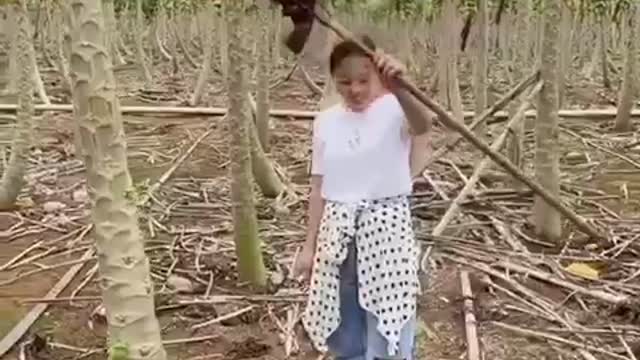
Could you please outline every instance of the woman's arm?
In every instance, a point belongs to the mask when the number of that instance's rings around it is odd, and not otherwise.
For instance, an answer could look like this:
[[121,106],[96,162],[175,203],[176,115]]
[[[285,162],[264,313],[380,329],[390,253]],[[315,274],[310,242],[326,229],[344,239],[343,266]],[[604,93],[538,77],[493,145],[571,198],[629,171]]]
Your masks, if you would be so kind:
[[434,113],[405,88],[397,85],[392,91],[398,100],[406,116],[411,135],[421,135],[431,131],[433,119],[435,118],[435,113]]
[[325,201],[322,196],[321,191],[322,179],[322,175],[311,175],[311,189],[309,198],[308,215],[307,232],[305,244],[305,247],[309,247],[315,250],[317,236],[322,216],[323,216]]
[[435,114],[425,105],[420,101],[408,90],[403,86],[398,83],[398,78],[404,76],[406,72],[406,68],[399,61],[379,50],[374,55],[373,60],[381,76],[381,79],[385,87],[396,96],[407,119],[411,135],[421,135],[430,132]]

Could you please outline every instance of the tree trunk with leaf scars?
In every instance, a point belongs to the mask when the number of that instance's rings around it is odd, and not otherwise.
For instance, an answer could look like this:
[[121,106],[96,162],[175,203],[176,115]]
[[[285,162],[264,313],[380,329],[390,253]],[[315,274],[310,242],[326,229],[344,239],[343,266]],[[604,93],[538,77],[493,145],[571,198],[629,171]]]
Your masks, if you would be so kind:
[[608,22],[604,15],[598,15],[598,39],[599,45],[598,49],[600,53],[600,63],[602,75],[603,82],[603,86],[608,89],[612,88],[611,87],[611,82],[609,77],[608,58],[607,51],[608,47],[607,34],[607,26]]
[[213,5],[209,4],[210,5],[205,5],[203,9],[195,14],[199,23],[204,28],[202,36],[203,50],[203,58],[201,67],[199,72],[194,91],[190,100],[190,106],[196,106],[199,104],[209,80],[211,71],[213,54],[213,38],[214,32],[210,20],[214,12]]
[[251,178],[252,170],[250,148],[251,115],[247,96],[248,90],[248,69],[247,65],[249,53],[245,34],[247,30],[242,24],[242,18],[245,7],[244,1],[238,0],[225,3],[225,9],[227,32],[229,39],[227,51],[229,57],[228,62],[228,76],[226,80],[229,100],[229,109],[228,116],[230,136],[231,184],[231,195],[235,245],[237,258],[237,267],[240,280],[245,281],[256,287],[266,287],[267,277],[261,249],[261,244],[258,232],[258,224]]
[[270,150],[270,118],[269,114],[270,104],[269,98],[270,94],[269,87],[269,81],[272,67],[269,54],[271,46],[270,43],[270,15],[269,10],[270,0],[258,0],[258,12],[259,24],[257,37],[258,41],[257,46],[258,48],[256,68],[256,109],[256,113],[255,122],[259,140],[263,150],[268,153]]
[[150,89],[153,84],[152,76],[146,58],[143,42],[144,19],[144,16],[142,6],[142,0],[136,0],[135,6],[136,4],[135,14],[136,16],[134,30],[134,35],[136,46],[136,56],[138,64],[142,73],[145,84],[145,88]]
[[108,49],[105,42],[105,30],[101,0],[70,0],[66,11],[68,30],[66,40],[71,43],[70,65],[74,113],[80,153],[85,164],[98,262],[103,301],[107,314],[111,359],[122,358],[130,360],[165,360],[167,356],[162,344],[159,324],[155,315],[153,285],[150,276],[150,266],[144,250],[144,238],[138,226],[136,205],[129,195],[132,188],[132,182],[127,163],[127,148],[114,76]]
[[[541,52],[541,77],[543,82],[543,87],[538,99],[538,118],[536,122],[535,133],[536,148],[535,153],[535,171],[538,182],[552,194],[556,196],[560,196],[560,175],[558,153],[558,138],[559,134],[558,121],[558,99],[559,37],[558,26],[560,18],[560,2],[553,0],[545,0],[543,6],[543,29]],[[558,241],[562,233],[562,219],[558,211],[552,207],[540,197],[536,195],[533,208],[536,229],[536,233],[551,241]]]
[[439,94],[445,100],[447,105],[450,107],[455,119],[461,122],[464,121],[462,100],[460,90],[458,76],[458,52],[460,43],[458,35],[460,32],[460,21],[457,9],[457,2],[454,0],[445,0],[442,11],[442,18],[439,23],[439,27],[442,31],[438,48],[438,60],[439,66],[438,70],[442,75],[439,79],[443,81],[440,87]]
[[624,61],[622,85],[619,97],[620,98],[615,122],[615,130],[627,132],[632,130],[631,111],[638,91],[636,63],[638,37],[640,34],[640,19],[638,19],[640,6],[636,5],[632,5],[627,11],[627,22],[628,30],[626,38],[625,58]]
[[230,38],[229,34],[228,21],[225,16],[226,12],[226,8],[229,6],[228,2],[222,1],[220,4],[220,14],[217,18],[218,31],[217,29],[220,60],[220,66],[221,72],[224,77],[228,76],[229,61],[230,57],[228,53],[228,50]]
[[117,42],[117,23],[115,15],[114,6],[114,0],[103,0],[103,8],[105,21],[106,31],[106,45],[109,50],[111,58],[116,65],[122,65],[126,63],[119,50]]
[[10,4],[17,25],[16,44],[17,57],[15,63],[20,67],[17,78],[18,102],[16,117],[16,125],[11,150],[11,155],[7,166],[3,174],[0,186],[0,210],[8,210],[14,207],[19,194],[25,183],[25,176],[30,146],[32,142],[34,109],[33,96],[34,83],[33,78],[33,62],[30,61],[31,41],[27,10],[25,0]]
[[[487,106],[488,99],[487,94],[488,57],[489,35],[488,0],[478,0],[477,26],[475,50],[477,55],[474,64],[474,76],[475,110],[476,114],[482,113]],[[476,128],[476,134],[481,138],[486,138],[486,127],[484,123]]]
[[572,32],[572,25],[573,15],[571,10],[566,2],[561,1],[561,14],[560,47],[560,68],[558,88],[559,106],[561,109],[564,103],[566,83],[570,78],[570,74],[572,59],[572,55],[571,48],[573,35]]
[[17,31],[16,18],[13,12],[13,7],[9,4],[5,4],[0,9],[2,12],[0,16],[2,16],[0,30],[0,36],[2,36],[1,50],[0,69],[0,95],[4,98],[0,100],[15,104],[15,100],[8,98],[12,96],[15,97],[17,81],[16,79],[17,69],[17,43],[16,39]]

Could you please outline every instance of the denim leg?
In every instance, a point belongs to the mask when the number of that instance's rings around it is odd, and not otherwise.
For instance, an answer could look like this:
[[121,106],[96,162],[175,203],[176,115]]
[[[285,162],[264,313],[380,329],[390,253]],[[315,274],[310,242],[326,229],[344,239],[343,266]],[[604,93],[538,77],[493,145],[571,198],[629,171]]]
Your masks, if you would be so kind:
[[379,332],[376,328],[377,324],[377,318],[372,314],[367,312],[366,316],[367,332],[367,347],[366,360],[413,360],[413,355],[416,331],[416,320],[415,316],[411,317],[406,323],[401,330],[399,347],[395,356],[389,356],[387,349],[388,342]]
[[348,247],[348,253],[340,269],[340,313],[341,319],[339,327],[331,334],[327,340],[327,344],[330,352],[334,355],[336,360],[365,360],[365,353],[366,319],[365,312],[360,306],[358,296],[357,261],[355,245],[351,242]]

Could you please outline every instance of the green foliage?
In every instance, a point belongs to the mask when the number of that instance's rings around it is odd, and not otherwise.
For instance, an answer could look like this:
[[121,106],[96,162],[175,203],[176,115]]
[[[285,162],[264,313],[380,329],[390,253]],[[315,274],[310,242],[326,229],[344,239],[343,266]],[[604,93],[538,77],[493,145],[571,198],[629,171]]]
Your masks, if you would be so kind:
[[[474,15],[477,10],[477,0],[329,0],[334,9],[340,12],[353,12],[364,11],[375,19],[383,19],[391,15],[404,19],[425,19],[430,21],[439,16],[443,5],[444,1],[455,1],[462,16]],[[614,22],[619,23],[629,9],[634,0],[552,0],[556,1],[564,1],[580,20],[590,15],[604,18]],[[219,7],[221,1],[232,1],[230,0],[142,0],[143,11],[147,19],[153,18],[161,7],[168,13],[192,13],[212,2]],[[539,12],[543,11],[543,5],[546,0],[489,0],[489,7],[494,15],[502,2],[504,1],[504,11],[523,11],[523,10]],[[135,10],[136,0],[113,0],[116,13]],[[9,3],[16,0],[0,0],[0,4]]]
[[[157,11],[162,8],[169,13],[175,12],[186,13],[193,13],[198,9],[211,2],[211,0],[142,0],[142,4],[143,12],[146,18],[149,19],[156,15]],[[136,0],[114,0],[114,7],[117,14],[123,11],[135,9]],[[214,0],[214,5],[219,5],[220,0]]]
[[149,189],[151,185],[150,181],[147,177],[147,179],[134,183],[132,187],[125,192],[125,198],[137,206],[143,205],[146,200],[149,193]]
[[[374,18],[382,19],[392,15],[404,19],[428,18],[432,11],[434,3],[434,0],[370,0],[363,2],[361,2],[359,8],[367,12]],[[337,5],[335,9],[340,9]],[[345,2],[349,0],[341,0]],[[351,5],[351,9],[353,9],[353,5]]]
[[123,343],[117,342],[110,347],[109,354],[109,360],[130,360],[129,348],[127,344]]
[[478,8],[477,4],[477,0],[461,0],[460,9],[461,13],[465,16],[472,15],[476,13]]
[[614,6],[612,15],[612,19],[616,24],[620,24],[623,20],[624,18],[624,14],[630,11],[633,11],[632,6],[632,0],[618,0]]
[[604,17],[607,15],[609,7],[610,7],[610,1],[606,0],[591,0],[590,3],[589,8],[589,12],[594,14],[598,17]]

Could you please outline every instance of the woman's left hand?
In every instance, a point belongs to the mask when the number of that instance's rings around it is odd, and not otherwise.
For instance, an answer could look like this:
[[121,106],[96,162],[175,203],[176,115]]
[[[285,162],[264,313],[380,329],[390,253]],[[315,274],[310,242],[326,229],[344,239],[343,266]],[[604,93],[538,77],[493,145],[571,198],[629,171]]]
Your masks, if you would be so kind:
[[392,90],[395,87],[397,79],[405,74],[406,68],[401,62],[389,55],[379,50],[378,50],[373,57],[373,61],[377,68],[384,84]]

